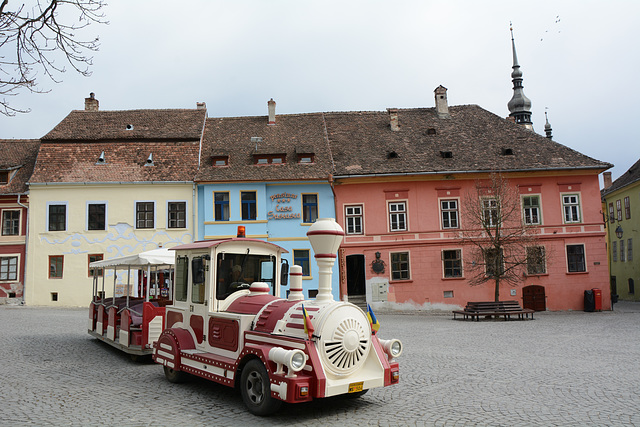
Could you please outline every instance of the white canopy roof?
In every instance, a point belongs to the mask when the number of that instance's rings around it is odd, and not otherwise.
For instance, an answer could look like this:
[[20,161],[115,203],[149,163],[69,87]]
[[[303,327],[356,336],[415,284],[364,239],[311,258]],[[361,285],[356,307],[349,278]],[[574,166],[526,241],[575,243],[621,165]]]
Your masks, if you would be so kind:
[[132,255],[93,262],[88,265],[93,268],[98,267],[107,267],[128,266],[140,268],[141,267],[155,266],[159,268],[173,268],[175,261],[175,253],[167,248],[160,248],[143,252],[136,255]]

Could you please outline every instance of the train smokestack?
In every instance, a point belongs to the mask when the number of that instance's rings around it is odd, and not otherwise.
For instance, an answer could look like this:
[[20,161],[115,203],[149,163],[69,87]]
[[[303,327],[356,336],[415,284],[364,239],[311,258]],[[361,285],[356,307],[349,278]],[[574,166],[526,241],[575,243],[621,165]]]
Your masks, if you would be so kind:
[[314,251],[319,270],[318,293],[316,297],[316,301],[333,301],[331,286],[332,278],[332,268],[337,257],[336,253],[343,239],[345,233],[341,227],[334,219],[328,218],[319,218],[309,229],[307,235]]

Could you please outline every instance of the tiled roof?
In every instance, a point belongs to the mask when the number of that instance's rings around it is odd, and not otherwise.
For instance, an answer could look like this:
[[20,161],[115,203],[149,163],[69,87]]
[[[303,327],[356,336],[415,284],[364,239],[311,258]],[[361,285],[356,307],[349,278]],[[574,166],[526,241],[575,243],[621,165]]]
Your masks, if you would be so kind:
[[[196,173],[200,141],[156,142],[50,142],[42,141],[31,183],[131,182],[172,181],[192,181]],[[153,166],[145,166],[150,154],[152,154]],[[101,152],[104,152],[104,163],[98,164]]]
[[623,174],[614,181],[611,186],[603,190],[602,192],[603,196],[619,189],[637,181],[640,180],[640,159]]
[[112,111],[93,111],[77,110],[73,111],[52,130],[41,139],[44,141],[54,140],[75,141],[91,141],[114,140],[123,141],[160,140],[199,140],[206,115],[206,109],[169,109],[165,110],[134,110]]
[[591,158],[487,111],[475,105],[449,106],[450,118],[439,118],[434,108],[398,109],[399,131],[391,131],[389,124],[389,114],[385,112],[364,112],[324,113],[334,162],[336,176],[407,173],[436,173],[478,171],[541,170],[583,168],[605,170],[613,165]]
[[[307,114],[277,115],[276,125],[268,125],[268,116],[228,118],[207,118],[203,141],[203,147],[200,170],[196,178],[197,182],[242,180],[257,181],[326,179],[332,173],[331,158],[326,139],[322,113],[311,113]],[[286,154],[285,164],[258,165],[254,164],[254,154]],[[228,156],[229,166],[212,166],[212,156]],[[298,154],[314,154],[314,162],[310,164],[298,164]]]
[[39,140],[0,140],[0,170],[16,171],[8,184],[4,185],[0,185],[0,194],[6,195],[26,193],[29,190],[26,184],[31,176],[38,152],[38,148],[40,144]]

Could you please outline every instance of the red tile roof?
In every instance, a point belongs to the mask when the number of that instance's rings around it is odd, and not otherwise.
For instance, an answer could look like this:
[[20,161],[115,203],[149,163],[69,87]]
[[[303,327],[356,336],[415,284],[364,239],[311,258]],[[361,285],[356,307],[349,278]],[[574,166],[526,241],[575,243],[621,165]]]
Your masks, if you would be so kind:
[[40,144],[40,140],[4,140],[0,139],[0,170],[9,170],[11,176],[14,171],[15,173],[8,184],[0,185],[0,194],[6,195],[26,193],[28,190],[27,183],[33,171]]

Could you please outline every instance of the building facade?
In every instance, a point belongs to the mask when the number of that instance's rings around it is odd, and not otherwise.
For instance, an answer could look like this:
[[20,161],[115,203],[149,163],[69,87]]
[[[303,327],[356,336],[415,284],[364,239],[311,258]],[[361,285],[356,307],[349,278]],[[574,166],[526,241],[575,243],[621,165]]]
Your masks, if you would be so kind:
[[610,175],[605,178],[605,187],[602,192],[602,197],[607,226],[607,236],[610,266],[610,283],[612,295],[618,295],[620,299],[630,301],[640,301],[640,290],[636,290],[635,286],[640,280],[640,264],[637,253],[634,260],[634,251],[640,241],[640,160],[611,184]]
[[28,253],[27,249],[28,215],[29,198],[27,182],[32,173],[40,142],[36,140],[0,140],[0,217],[2,221],[2,227],[0,235],[0,302],[11,300],[18,302],[22,301],[25,281],[25,266]]
[[[99,111],[96,98],[86,98],[85,110],[73,111],[41,140],[37,161],[30,182],[29,246],[31,255],[27,262],[28,287],[25,301],[31,305],[86,306],[91,297],[93,272],[89,267],[90,262],[133,254],[159,247],[169,247],[193,241],[196,231],[196,189],[193,180],[197,170],[201,136],[206,116],[204,105],[192,110],[155,110]],[[127,281],[134,284],[129,293],[136,294],[139,277],[118,272],[118,277],[105,277],[107,289],[116,288],[116,294],[123,294]]]

